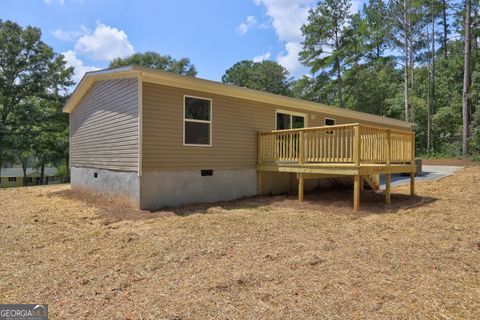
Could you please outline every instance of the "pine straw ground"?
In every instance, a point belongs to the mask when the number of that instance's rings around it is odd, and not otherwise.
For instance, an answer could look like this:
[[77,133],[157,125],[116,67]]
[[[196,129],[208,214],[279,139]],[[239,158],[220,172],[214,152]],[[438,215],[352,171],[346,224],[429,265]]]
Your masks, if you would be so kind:
[[306,203],[300,204],[293,197],[258,197],[211,205],[197,205],[155,213],[135,211],[123,203],[70,192],[68,186],[36,187],[0,190],[0,303],[49,303],[50,319],[373,319],[478,319],[480,315],[480,167],[468,167],[451,178],[417,184],[418,197],[407,197],[408,187],[395,187],[392,207],[383,206],[383,195],[367,191],[362,196],[362,211],[358,215],[351,212],[351,191],[321,191],[306,195]]

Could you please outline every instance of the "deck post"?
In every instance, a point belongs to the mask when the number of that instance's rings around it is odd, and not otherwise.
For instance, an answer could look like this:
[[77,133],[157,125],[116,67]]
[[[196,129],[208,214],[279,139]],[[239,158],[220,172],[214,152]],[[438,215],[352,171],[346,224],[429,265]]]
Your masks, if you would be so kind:
[[415,172],[411,172],[410,175],[410,195],[413,196],[415,195]]
[[299,131],[299,149],[298,147],[299,153],[299,164],[304,164],[305,160],[305,149],[304,151],[305,143],[305,138],[304,131]]
[[353,206],[354,212],[356,212],[359,210],[360,206],[360,175],[354,175],[354,208]]
[[360,124],[359,126],[358,124],[354,126],[354,139],[353,154],[354,162],[355,166],[359,167],[360,166],[361,158],[361,145],[360,128]]
[[387,152],[386,163],[387,167],[390,167],[391,163],[391,130],[389,129],[387,129],[386,135],[387,135],[386,139],[387,145]]
[[298,200],[301,202],[303,202],[304,198],[304,178],[303,173],[299,173],[298,176]]
[[387,205],[390,205],[391,203],[391,174],[389,173],[387,174],[386,175],[386,180],[385,197],[385,201]]

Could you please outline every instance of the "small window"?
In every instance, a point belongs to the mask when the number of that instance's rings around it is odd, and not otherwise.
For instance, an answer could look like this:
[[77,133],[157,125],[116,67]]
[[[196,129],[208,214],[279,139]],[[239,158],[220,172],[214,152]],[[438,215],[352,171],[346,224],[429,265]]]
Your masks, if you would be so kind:
[[335,125],[335,119],[329,118],[325,118],[324,121],[325,126],[328,126]]
[[184,98],[184,145],[211,146],[211,99],[186,96]]
[[98,173],[96,172],[94,172],[93,176],[96,180],[98,177]]
[[17,180],[17,178],[15,177],[9,177],[8,180],[10,182],[16,182]]
[[27,177],[26,182],[29,183],[33,182],[33,181],[32,177]]

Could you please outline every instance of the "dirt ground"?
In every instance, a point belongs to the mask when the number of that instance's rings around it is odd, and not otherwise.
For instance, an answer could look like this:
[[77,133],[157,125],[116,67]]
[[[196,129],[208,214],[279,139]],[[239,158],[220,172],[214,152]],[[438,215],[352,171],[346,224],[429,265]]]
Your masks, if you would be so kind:
[[49,303],[50,319],[376,319],[479,319],[480,312],[480,166],[466,168],[452,176],[437,181],[417,183],[417,197],[409,198],[407,186],[394,187],[391,207],[384,206],[382,194],[366,190],[362,195],[362,212],[352,213],[352,194],[346,190],[322,190],[307,194],[305,203],[298,203],[293,196],[258,197],[210,205],[196,205],[153,213],[131,209],[127,203],[72,193],[67,185],[0,190],[0,303]]

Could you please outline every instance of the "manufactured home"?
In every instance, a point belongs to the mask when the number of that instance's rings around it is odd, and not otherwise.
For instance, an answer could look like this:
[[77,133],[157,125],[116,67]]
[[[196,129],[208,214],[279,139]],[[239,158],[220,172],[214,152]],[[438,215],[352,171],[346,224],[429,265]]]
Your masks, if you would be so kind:
[[90,72],[85,75],[64,107],[70,118],[70,150],[71,186],[73,190],[85,190],[128,198],[142,209],[154,209],[196,202],[212,202],[262,194],[276,194],[298,189],[299,200],[303,200],[303,192],[324,183],[325,178],[344,178],[353,180],[354,188],[352,200],[355,211],[359,208],[360,193],[364,183],[377,188],[379,174],[387,175],[386,202],[390,202],[390,175],[394,173],[407,173],[411,175],[411,193],[414,194],[415,148],[415,137],[409,122],[358,112],[220,83],[136,66],[129,66]]
[[[40,183],[40,179],[41,173],[39,169],[33,168],[26,168],[26,181],[24,177],[23,169],[20,167],[13,167],[11,168],[0,168],[0,188],[6,188],[39,185]],[[44,171],[44,184],[51,184],[60,183],[60,180],[57,174],[57,169],[49,167],[46,167]]]

